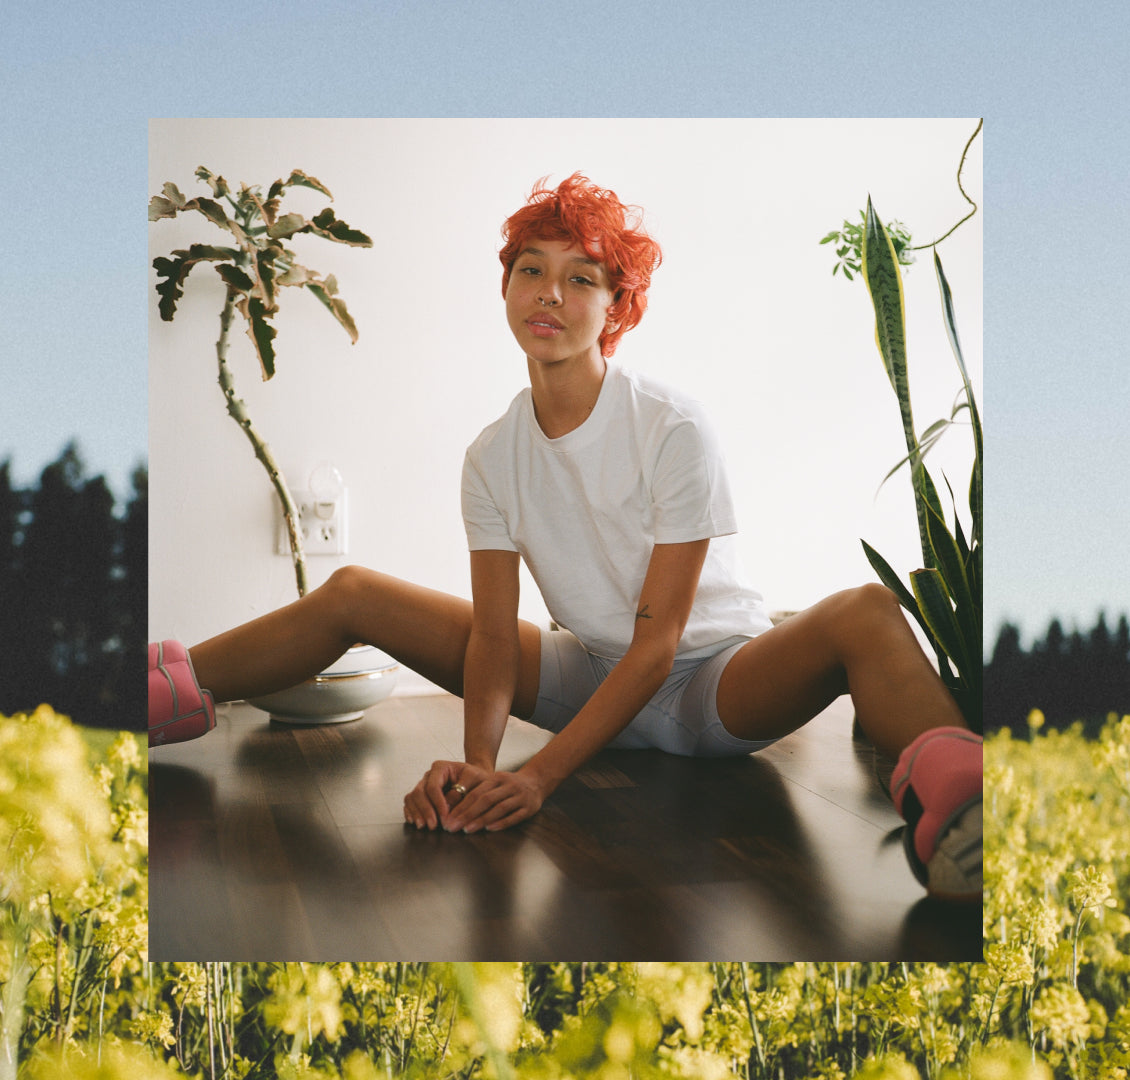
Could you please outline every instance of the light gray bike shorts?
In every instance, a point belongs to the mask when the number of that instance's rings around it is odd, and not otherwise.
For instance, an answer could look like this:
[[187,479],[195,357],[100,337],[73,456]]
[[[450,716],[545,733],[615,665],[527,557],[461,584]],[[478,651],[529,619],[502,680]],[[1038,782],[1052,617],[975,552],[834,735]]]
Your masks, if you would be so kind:
[[[615,749],[655,748],[683,756],[714,757],[746,755],[764,748],[778,740],[741,740],[727,731],[719,719],[716,702],[717,689],[724,667],[745,642],[740,642],[710,656],[675,661],[671,672],[652,700],[607,747]],[[537,704],[530,722],[550,732],[559,732],[572,720],[615,666],[616,661],[589,653],[573,634],[564,630],[542,630],[540,676]]]

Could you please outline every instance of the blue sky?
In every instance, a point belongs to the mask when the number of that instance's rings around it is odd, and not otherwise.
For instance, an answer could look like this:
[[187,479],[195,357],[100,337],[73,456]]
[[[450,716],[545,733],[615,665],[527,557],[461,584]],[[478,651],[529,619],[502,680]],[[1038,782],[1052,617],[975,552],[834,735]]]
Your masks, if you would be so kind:
[[985,116],[985,230],[986,628],[989,637],[1006,616],[1036,634],[1053,614],[1088,627],[1101,607],[1113,614],[1130,608],[1123,554],[1130,523],[1130,381],[1124,323],[1130,283],[1124,249],[1129,214],[1130,132],[1125,58],[1130,22],[1122,4],[1094,3],[1066,28],[1061,14],[985,1],[929,9],[905,3],[746,2],[650,3],[370,2],[155,5],[129,0],[77,10],[72,3],[50,0],[6,12],[0,40],[0,194],[5,215],[0,273],[0,460],[11,458],[15,479],[30,483],[70,438],[77,438],[91,472],[103,472],[124,497],[131,468],[145,457],[146,433],[146,127],[150,116]]

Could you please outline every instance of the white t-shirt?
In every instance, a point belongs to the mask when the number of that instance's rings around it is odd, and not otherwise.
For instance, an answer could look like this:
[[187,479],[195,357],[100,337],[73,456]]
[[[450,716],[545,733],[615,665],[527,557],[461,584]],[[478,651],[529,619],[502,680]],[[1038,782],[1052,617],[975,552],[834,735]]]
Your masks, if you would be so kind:
[[555,622],[571,631],[591,653],[615,659],[623,657],[633,637],[637,605],[654,544],[711,539],[692,610],[676,654],[681,658],[709,655],[729,644],[753,637],[771,627],[760,597],[742,578],[734,544],[737,524],[718,442],[698,403],[657,382],[609,363],[597,402],[585,423],[558,439],[547,438],[536,421],[530,388],[518,393],[505,414],[477,437],[466,453],[462,483],[462,509],[470,550],[503,549],[521,553]]

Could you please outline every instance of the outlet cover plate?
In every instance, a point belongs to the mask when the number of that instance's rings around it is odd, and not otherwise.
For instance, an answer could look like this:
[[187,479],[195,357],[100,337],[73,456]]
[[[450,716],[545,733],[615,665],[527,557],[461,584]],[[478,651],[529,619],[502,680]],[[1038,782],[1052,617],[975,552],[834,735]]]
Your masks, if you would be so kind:
[[[347,491],[343,490],[334,500],[317,500],[309,491],[292,491],[292,496],[298,508],[304,548],[306,555],[338,555],[347,553]],[[290,555],[290,547],[285,521],[280,504],[278,512],[278,528],[276,550],[279,555]]]

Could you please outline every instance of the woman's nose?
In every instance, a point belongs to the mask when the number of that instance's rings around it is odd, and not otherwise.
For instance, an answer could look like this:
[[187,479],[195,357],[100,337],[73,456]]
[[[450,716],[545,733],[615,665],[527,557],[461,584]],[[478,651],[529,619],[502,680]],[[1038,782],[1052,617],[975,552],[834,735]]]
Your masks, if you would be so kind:
[[540,303],[546,306],[553,306],[560,303],[560,291],[556,284],[544,278],[538,291],[538,299]]

